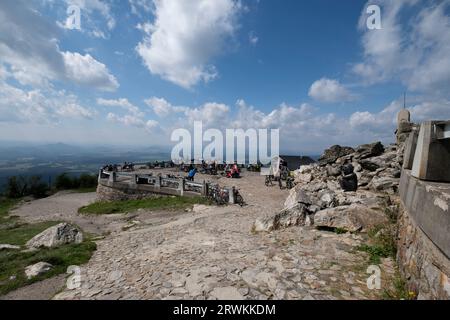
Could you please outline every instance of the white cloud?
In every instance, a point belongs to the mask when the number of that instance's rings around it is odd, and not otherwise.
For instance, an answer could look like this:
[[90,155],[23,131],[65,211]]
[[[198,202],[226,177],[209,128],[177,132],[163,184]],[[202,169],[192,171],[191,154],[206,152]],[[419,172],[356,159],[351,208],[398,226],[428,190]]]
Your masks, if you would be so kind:
[[200,82],[207,82],[217,77],[217,70],[211,63],[212,59],[225,51],[225,41],[236,32],[237,17],[241,9],[240,2],[233,0],[218,0],[212,1],[206,0],[190,1],[168,0],[154,0],[155,11],[154,9],[155,20],[152,24],[140,25],[140,29],[145,31],[144,39],[140,42],[136,48],[144,63],[151,73],[185,88],[189,88]]
[[259,41],[259,37],[257,37],[253,31],[249,33],[249,41],[251,45],[256,45]]
[[341,102],[350,101],[355,99],[355,95],[351,93],[342,85],[336,80],[326,78],[322,78],[322,79],[315,81],[311,86],[309,90],[309,96],[317,101],[330,103],[335,102]]
[[137,15],[141,15],[142,11],[145,14],[151,12],[152,8],[152,0],[129,0],[129,2],[131,9],[132,13]]
[[71,118],[92,119],[96,114],[96,112],[80,105],[78,98],[74,95],[68,94],[64,91],[58,91],[51,89],[46,91],[36,90],[24,90],[10,85],[3,81],[0,81],[0,122],[18,122],[51,123],[59,122],[63,118]]
[[116,123],[127,126],[141,128],[150,131],[158,127],[159,123],[158,122],[154,120],[150,120],[146,121],[139,117],[134,115],[128,115],[120,116],[116,114],[112,113],[108,113],[107,118],[107,120]]
[[218,126],[222,127],[222,125],[226,124],[228,115],[230,108],[224,104],[213,102],[208,102],[198,107],[177,106],[173,105],[163,98],[153,97],[145,100],[145,102],[148,106],[152,108],[154,113],[161,118],[176,118],[181,115],[185,117],[181,120],[186,124],[191,124],[195,121],[202,121],[205,126],[213,127]]
[[149,98],[144,101],[148,106],[152,108],[153,111],[157,116],[162,117],[166,117],[170,115],[174,115],[178,113],[186,113],[189,109],[188,107],[182,106],[175,106],[173,105],[163,98],[153,97]]
[[226,120],[228,116],[230,109],[227,105],[219,103],[213,102],[208,102],[197,108],[187,108],[185,112],[188,122],[192,124],[195,121],[202,121],[205,127],[221,127],[228,124]]
[[[425,4],[416,0],[392,1],[384,0],[372,1],[368,4],[380,4],[382,11],[382,30],[369,30],[364,26],[367,16],[363,10],[360,20],[360,28],[363,32],[362,43],[364,51],[364,60],[354,65],[353,71],[362,77],[365,82],[369,84],[393,80],[399,80],[411,91],[436,94],[448,97],[448,90],[450,84],[450,19],[448,12],[450,1],[431,1]],[[415,7],[416,3],[421,3],[421,7]]]
[[66,70],[66,75],[68,79],[78,84],[86,86],[94,87],[100,90],[107,91],[115,91],[119,86],[119,85],[115,77],[111,74],[106,66],[94,59],[91,55],[87,54],[83,56],[77,53],[65,52],[63,54]]
[[102,106],[120,108],[126,111],[126,114],[122,115],[117,114],[112,112],[108,113],[107,120],[111,122],[116,123],[127,126],[139,128],[144,129],[149,132],[156,128],[158,128],[159,124],[156,120],[146,120],[145,115],[139,108],[131,103],[125,98],[117,99],[109,99],[97,98],[97,104]]
[[114,100],[115,99],[109,99],[111,100],[101,98],[97,99],[97,101],[98,106],[99,105],[111,107],[118,107],[123,109],[127,111],[133,115],[137,117],[143,117],[144,115],[142,111],[136,106],[130,103],[127,99],[123,98]]
[[48,23],[32,6],[32,2],[19,1],[0,1],[0,35],[0,63],[9,66],[11,76],[24,85],[30,85],[36,87],[51,88],[51,81],[69,81],[79,85],[84,85],[96,89],[110,91],[115,90],[118,86],[117,80],[109,72],[106,66],[88,54],[83,56],[77,53],[60,51],[58,41],[58,31],[54,24]]

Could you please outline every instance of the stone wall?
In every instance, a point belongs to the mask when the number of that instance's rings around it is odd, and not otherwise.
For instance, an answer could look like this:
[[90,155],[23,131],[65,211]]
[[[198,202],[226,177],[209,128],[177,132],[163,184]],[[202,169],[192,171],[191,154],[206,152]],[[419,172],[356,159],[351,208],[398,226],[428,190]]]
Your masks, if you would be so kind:
[[402,203],[399,218],[398,249],[397,258],[400,271],[408,283],[410,290],[415,291],[418,295],[418,299],[450,299],[450,265],[449,260],[415,223],[406,210]]
[[98,184],[97,191],[97,199],[100,201],[114,201],[133,200],[137,200],[147,198],[158,197],[162,197],[163,195],[151,193],[149,192],[127,188],[116,188],[105,186],[101,184]]
[[450,274],[450,214],[449,210],[450,200],[450,184],[425,181],[413,177],[410,170],[403,169],[400,184],[401,209],[399,218],[398,251],[397,257],[400,270],[407,281],[411,289],[417,293],[419,299],[450,299],[450,284],[449,280]]

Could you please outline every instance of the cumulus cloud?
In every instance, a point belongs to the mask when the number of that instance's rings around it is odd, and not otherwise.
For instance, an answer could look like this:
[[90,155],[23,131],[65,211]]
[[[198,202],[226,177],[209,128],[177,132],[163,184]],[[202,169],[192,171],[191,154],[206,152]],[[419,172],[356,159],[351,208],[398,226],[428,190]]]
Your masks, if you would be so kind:
[[[381,6],[382,18],[382,30],[368,30],[365,26],[367,16],[364,9],[360,19],[360,28],[363,33],[362,42],[364,53],[364,60],[353,65],[353,71],[369,84],[393,80],[400,80],[410,91],[447,95],[450,84],[450,20],[449,11],[450,1],[431,1],[425,4],[416,0],[390,1],[386,0],[376,0],[367,4],[377,4]],[[414,7],[420,2],[421,7]]]
[[98,99],[97,100],[97,104],[102,106],[113,107],[118,107],[123,109],[127,111],[131,114],[137,117],[143,117],[144,115],[142,111],[136,106],[131,103],[126,99],[125,98],[117,99],[106,99],[100,98]]
[[63,56],[66,68],[66,77],[70,80],[81,85],[93,87],[105,91],[115,91],[119,86],[118,82],[115,77],[111,74],[106,66],[94,59],[91,55],[87,54],[83,56],[78,53],[64,52]]
[[329,103],[350,101],[355,99],[355,95],[353,94],[347,89],[337,80],[325,78],[315,81],[311,86],[309,90],[309,96],[317,101]]
[[139,117],[134,115],[129,115],[129,114],[121,116],[113,113],[108,113],[107,118],[107,120],[116,123],[127,126],[141,128],[150,131],[158,127],[159,123],[157,121],[153,120],[148,120],[146,121]]
[[144,101],[148,106],[152,108],[153,111],[157,116],[162,117],[166,117],[172,114],[183,112],[184,112],[188,109],[187,107],[179,106],[174,106],[166,100],[164,98],[152,97]]
[[79,85],[87,86],[101,90],[110,91],[115,90],[118,86],[117,80],[109,71],[106,66],[88,54],[84,55],[70,52],[61,52],[57,41],[59,34],[57,28],[52,24],[46,21],[29,3],[22,0],[14,1],[6,0],[0,2],[0,35],[0,62],[9,67],[10,74],[19,82],[24,85],[29,85],[37,87],[50,87],[52,81],[69,81]]
[[129,0],[130,8],[131,6],[131,11],[132,13],[137,15],[141,15],[142,12],[145,13],[151,12],[152,8],[152,0]]
[[17,122],[52,123],[59,122],[61,118],[71,118],[90,119],[97,115],[95,111],[82,106],[75,95],[69,94],[62,90],[58,91],[51,89],[45,92],[40,90],[24,90],[11,85],[3,81],[0,81],[0,122]]
[[155,20],[151,23],[140,25],[139,28],[145,32],[144,38],[136,48],[144,63],[151,73],[160,76],[164,79],[185,88],[190,88],[200,82],[207,82],[217,77],[217,70],[211,63],[212,59],[225,51],[225,40],[232,36],[236,32],[237,18],[242,8],[239,1],[231,0],[219,0],[211,1],[207,0],[189,1],[167,0],[154,0],[154,10]]
[[103,106],[114,108],[119,108],[124,110],[125,114],[119,115],[113,112],[109,112],[107,116],[107,120],[111,122],[127,126],[145,129],[147,131],[151,131],[159,126],[158,122],[154,120],[145,120],[145,114],[138,107],[129,102],[127,98],[113,99],[107,99],[99,98],[97,100],[97,104]]

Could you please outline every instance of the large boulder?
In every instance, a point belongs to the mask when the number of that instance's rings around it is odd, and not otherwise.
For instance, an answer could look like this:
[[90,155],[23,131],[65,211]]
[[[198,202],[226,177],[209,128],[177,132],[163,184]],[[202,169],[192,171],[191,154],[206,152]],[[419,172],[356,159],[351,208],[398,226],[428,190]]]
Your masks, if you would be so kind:
[[297,187],[293,189],[291,189],[290,193],[285,202],[284,205],[285,208],[288,209],[293,207],[300,203],[308,205],[312,204],[311,200],[307,193],[301,189]]
[[319,163],[322,165],[334,163],[337,159],[351,154],[355,152],[356,151],[352,148],[343,146],[335,145],[327,149],[326,149],[324,153],[319,159]]
[[360,159],[365,159],[378,156],[384,153],[384,147],[382,143],[380,142],[376,142],[374,143],[361,145],[356,149],[356,153],[355,158]]
[[400,179],[391,177],[383,176],[377,177],[377,176],[372,179],[370,186],[373,190],[378,191],[384,192],[390,194],[394,194],[397,192],[399,184],[399,180]]
[[337,228],[351,232],[366,231],[376,225],[386,222],[386,216],[382,211],[373,209],[364,205],[358,204],[353,204],[348,206],[342,206],[323,210],[316,213],[314,217],[314,223],[315,227],[330,228],[334,229]]
[[359,162],[359,163],[362,168],[363,169],[372,172],[374,172],[380,168],[380,165],[373,161],[366,159]]
[[253,232],[269,232],[280,229],[285,228],[292,226],[304,225],[307,217],[308,211],[305,204],[299,203],[293,207],[285,209],[278,213],[273,216],[268,217],[256,220],[253,226]]
[[334,166],[328,165],[326,168],[327,172],[327,176],[335,177],[340,176],[342,172],[342,168],[339,166]]
[[75,227],[67,223],[61,223],[47,229],[34,237],[25,244],[29,248],[35,248],[46,247],[50,248],[55,247],[66,244],[75,243],[81,243],[83,240],[83,234]]
[[53,266],[51,264],[44,262],[38,262],[38,263],[28,266],[25,269],[25,274],[29,280],[35,277],[50,271]]

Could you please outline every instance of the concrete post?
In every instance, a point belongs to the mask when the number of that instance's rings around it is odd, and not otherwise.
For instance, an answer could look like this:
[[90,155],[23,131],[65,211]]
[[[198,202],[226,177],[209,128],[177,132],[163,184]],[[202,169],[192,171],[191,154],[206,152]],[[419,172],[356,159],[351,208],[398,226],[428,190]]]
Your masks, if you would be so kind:
[[234,204],[235,203],[234,194],[235,188],[233,187],[228,189],[229,191],[229,202],[230,204]]
[[405,169],[412,169],[414,160],[414,156],[416,151],[418,137],[418,133],[415,129],[410,134],[406,142],[404,154],[404,158],[403,167]]
[[209,184],[205,181],[203,181],[202,194],[202,196],[206,196],[204,197],[208,196],[208,190]]
[[442,182],[450,182],[450,172],[449,168],[450,158],[450,138],[446,137],[445,129],[450,122],[428,121],[421,124],[412,170],[412,176],[422,180]]
[[183,177],[180,181],[179,186],[178,184],[178,189],[180,196],[183,196],[184,195],[185,187],[185,180]]
[[110,172],[109,181],[107,181],[113,183],[117,181],[117,173],[113,171],[114,172]]
[[162,180],[161,176],[156,176],[155,183],[155,187],[156,189],[160,189],[161,187],[161,180]]
[[134,174],[132,175],[131,176],[130,184],[132,187],[136,187],[137,183],[137,178],[139,177],[135,174]]

